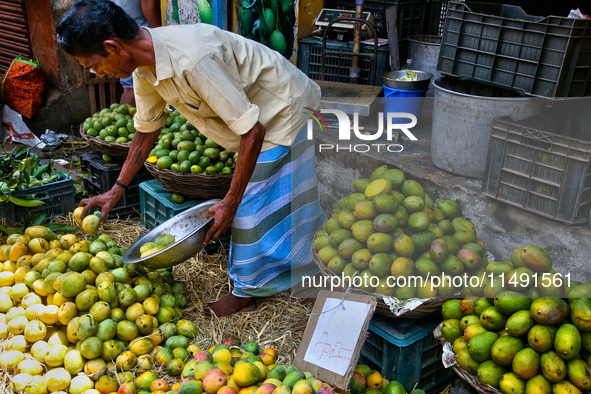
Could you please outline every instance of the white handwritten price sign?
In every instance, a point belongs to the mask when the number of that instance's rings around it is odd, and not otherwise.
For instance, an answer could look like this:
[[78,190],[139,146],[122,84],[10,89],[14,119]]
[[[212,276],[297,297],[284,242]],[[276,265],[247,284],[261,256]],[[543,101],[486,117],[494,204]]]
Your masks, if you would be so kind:
[[311,372],[315,377],[338,388],[346,390],[359,356],[361,347],[367,335],[368,325],[377,305],[375,297],[356,294],[348,294],[336,292],[320,291],[308,323],[294,363],[299,370]]

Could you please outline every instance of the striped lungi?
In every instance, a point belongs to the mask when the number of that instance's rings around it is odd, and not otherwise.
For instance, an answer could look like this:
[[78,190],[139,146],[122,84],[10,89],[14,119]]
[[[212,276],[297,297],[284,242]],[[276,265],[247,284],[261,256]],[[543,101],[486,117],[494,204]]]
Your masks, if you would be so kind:
[[278,146],[260,154],[255,168],[233,221],[229,260],[229,275],[234,284],[233,295],[247,297],[265,297],[287,290],[301,282],[302,276],[315,274],[318,270],[311,258],[310,251],[315,232],[319,230],[326,217],[318,201],[318,197],[314,143],[306,138],[305,127],[298,134],[291,146]]

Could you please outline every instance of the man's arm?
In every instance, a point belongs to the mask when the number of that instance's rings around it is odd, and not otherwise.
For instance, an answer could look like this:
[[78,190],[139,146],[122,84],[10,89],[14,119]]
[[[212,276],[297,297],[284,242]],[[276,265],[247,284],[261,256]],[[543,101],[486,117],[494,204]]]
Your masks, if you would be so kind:
[[265,127],[258,121],[253,128],[247,133],[241,136],[241,140],[236,167],[231,184],[230,189],[222,201],[209,209],[207,217],[214,217],[214,223],[207,233],[204,239],[204,244],[208,244],[210,240],[219,238],[224,231],[231,227],[235,215],[239,204],[241,203],[243,195],[254,170],[263,144],[266,131]]
[[160,0],[141,0],[141,5],[142,11],[147,22],[150,28],[155,28],[161,26],[161,15]]
[[[128,155],[122,167],[122,169],[117,181],[124,185],[128,185],[143,165],[149,154],[153,148],[159,135],[159,130],[151,133],[146,133],[136,132],[132,141]],[[82,200],[80,205],[85,207],[82,213],[82,219],[86,216],[90,210],[100,207],[101,211],[100,223],[104,223],[108,214],[122,196],[125,190],[116,184],[107,192],[89,199]]]

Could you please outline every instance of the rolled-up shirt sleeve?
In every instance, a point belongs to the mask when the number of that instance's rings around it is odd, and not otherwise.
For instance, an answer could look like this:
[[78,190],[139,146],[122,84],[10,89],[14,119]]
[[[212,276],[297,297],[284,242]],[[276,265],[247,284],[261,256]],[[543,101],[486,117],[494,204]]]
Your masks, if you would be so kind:
[[144,133],[151,133],[156,131],[166,124],[167,117],[164,111],[166,107],[166,102],[155,89],[152,85],[143,78],[138,76],[136,72],[133,73],[134,91],[137,112],[134,117],[134,126],[136,131]]
[[237,135],[243,135],[250,131],[260,119],[260,110],[258,106],[250,102],[243,88],[243,84],[226,65],[221,58],[215,55],[208,55],[199,60],[190,72],[187,72],[187,79],[195,91],[208,105],[227,125],[231,131]]

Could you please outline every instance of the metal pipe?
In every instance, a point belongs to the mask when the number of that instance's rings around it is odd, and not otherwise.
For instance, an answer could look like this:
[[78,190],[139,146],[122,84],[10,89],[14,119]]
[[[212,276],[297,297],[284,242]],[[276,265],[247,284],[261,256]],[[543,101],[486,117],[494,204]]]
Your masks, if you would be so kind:
[[323,33],[321,64],[321,71],[320,80],[324,82],[325,74],[326,55],[331,53],[343,55],[353,55],[355,52],[347,52],[331,50],[326,49],[327,36],[333,25],[334,24],[340,21],[355,21],[364,24],[368,26],[374,39],[374,52],[369,54],[365,53],[357,53],[356,56],[366,56],[372,58],[372,71],[369,79],[375,81],[377,73],[378,42],[378,37],[374,26],[366,20],[359,18],[349,18],[341,17],[335,19],[328,24]]
[[[354,55],[352,59],[352,65],[350,69],[350,73],[351,83],[357,84],[360,77],[360,73],[361,69],[359,56]],[[359,53],[361,48],[361,23],[358,21],[356,21],[354,30],[353,51],[355,53]],[[363,19],[363,10],[364,0],[356,0],[356,13],[355,17],[359,19]]]

